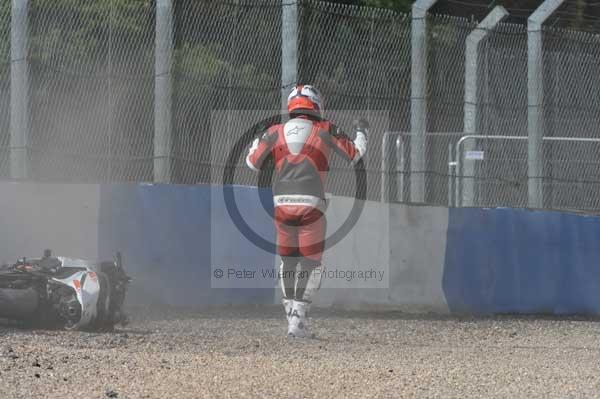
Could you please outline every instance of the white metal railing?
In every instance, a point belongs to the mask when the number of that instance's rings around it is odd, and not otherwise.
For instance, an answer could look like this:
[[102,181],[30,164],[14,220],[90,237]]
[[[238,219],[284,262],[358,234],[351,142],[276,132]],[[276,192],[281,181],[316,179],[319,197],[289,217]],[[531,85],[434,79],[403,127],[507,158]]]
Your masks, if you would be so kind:
[[[447,206],[454,207],[475,206],[476,175],[475,170],[475,163],[488,159],[489,155],[481,150],[481,146],[476,140],[513,141],[527,142],[528,136],[484,135],[466,135],[462,132],[442,132],[438,133],[428,133],[426,137],[437,136],[458,136],[449,140],[446,154],[441,154],[439,141],[437,147],[437,152],[429,157],[448,160],[446,172],[439,170],[432,172],[447,174],[447,194],[444,187],[434,187],[435,183],[429,180],[429,190],[435,191],[436,197],[436,204],[440,205],[444,203],[443,196],[447,195]],[[411,181],[410,173],[414,171],[409,168],[410,156],[407,151],[411,134],[407,132],[386,132],[382,137],[381,158],[381,202],[393,201],[404,202],[410,202],[412,197],[408,185]],[[543,142],[590,143],[600,144],[600,138],[564,137],[544,137]],[[480,159],[465,160],[465,153],[468,149],[473,151],[472,157]],[[567,162],[575,161],[575,154],[568,156]],[[425,170],[415,172],[426,175],[431,166]],[[539,176],[525,176],[524,178],[539,178]],[[526,154],[523,161],[527,161]]]
[[[449,177],[454,180],[450,186],[454,189],[449,192],[449,206],[455,206],[459,207],[466,206],[474,206],[473,200],[474,186],[474,173],[465,174],[465,163],[462,158],[464,144],[471,140],[487,140],[528,141],[528,136],[483,135],[482,135],[465,135],[458,140],[455,146],[455,159],[449,161]],[[562,137],[543,137],[543,142],[549,142],[596,143],[600,144],[600,138]],[[454,194],[454,201],[450,199],[452,191]],[[533,178],[538,178],[541,176],[533,176]],[[465,184],[466,180],[469,184]]]
[[[384,133],[382,140],[381,153],[381,202],[393,201],[404,202],[414,202],[414,200],[411,174],[420,174],[425,176],[430,172],[425,166],[423,170],[415,169],[410,167],[411,157],[406,150],[409,146],[405,140],[412,139],[415,135],[411,133],[402,131],[398,132],[392,131]],[[449,206],[454,199],[453,188],[449,188],[455,183],[451,171],[437,170],[439,174],[448,174],[448,188],[447,202]],[[439,138],[444,137],[450,138],[456,136],[457,141],[464,133],[462,132],[434,132],[425,134],[424,139],[435,137]],[[434,154],[434,157],[447,157],[450,161],[453,157],[454,146],[451,141],[448,145],[448,152],[442,151]],[[435,204],[442,205],[447,201],[439,199],[446,196],[446,192],[441,190],[435,190],[437,192]],[[392,192],[392,180],[395,180],[396,191]],[[392,154],[396,162],[391,163]],[[428,202],[424,200],[423,203]]]

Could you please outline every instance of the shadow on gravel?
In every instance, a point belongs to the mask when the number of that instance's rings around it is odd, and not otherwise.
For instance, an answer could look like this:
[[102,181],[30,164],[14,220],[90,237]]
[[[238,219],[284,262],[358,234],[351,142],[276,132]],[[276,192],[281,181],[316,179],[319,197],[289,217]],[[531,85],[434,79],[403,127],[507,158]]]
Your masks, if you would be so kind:
[[[128,314],[132,316],[129,325],[122,327],[117,327],[112,331],[74,331],[73,333],[82,334],[87,336],[128,334],[134,336],[152,335],[154,331],[143,326],[143,322],[160,321],[189,320],[280,320],[283,316],[282,308],[277,305],[246,305],[212,306],[187,308],[151,305],[153,306],[137,306],[128,308]],[[600,316],[580,315],[557,315],[547,314],[525,315],[515,314],[481,315],[426,313],[410,313],[391,309],[354,310],[339,308],[321,308],[315,307],[311,313],[313,317],[321,319],[330,318],[361,320],[433,321],[464,323],[492,321],[544,321],[595,322],[600,321]],[[60,328],[41,328],[10,320],[0,319],[0,337],[11,333],[27,331],[37,335],[45,335],[52,336],[67,331]]]
[[58,327],[41,327],[28,325],[24,323],[12,320],[0,319],[0,336],[7,335],[11,333],[23,332],[27,332],[33,335],[46,336],[57,336],[63,333],[72,333],[90,337],[99,336],[104,336],[128,334],[130,335],[139,336],[150,335],[154,333],[151,330],[128,325],[125,327],[115,327],[115,329],[111,331],[71,331]]
[[[355,310],[343,308],[325,308],[313,307],[312,316],[320,318],[361,319],[380,320],[446,321],[461,322],[488,321],[532,321],[536,320],[559,321],[600,321],[600,315],[564,315],[542,314],[524,315],[516,314],[479,315],[457,314],[425,313],[411,313],[402,311],[387,309]],[[132,322],[139,321],[156,321],[206,319],[256,319],[260,320],[281,319],[283,310],[280,305],[239,305],[195,307],[186,308],[178,307],[158,306],[154,305],[150,307],[138,306],[127,309],[132,318]]]

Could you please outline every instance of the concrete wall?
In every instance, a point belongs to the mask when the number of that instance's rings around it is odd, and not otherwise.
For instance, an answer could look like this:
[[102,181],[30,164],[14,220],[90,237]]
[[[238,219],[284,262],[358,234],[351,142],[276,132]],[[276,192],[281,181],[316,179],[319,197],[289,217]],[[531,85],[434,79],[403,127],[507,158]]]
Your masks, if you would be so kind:
[[447,312],[448,310],[442,286],[448,223],[448,209],[439,207],[411,206],[392,203],[389,210],[390,228],[389,232],[391,253],[390,258],[390,267],[392,274],[390,296],[390,303],[410,311],[424,311]]
[[[315,301],[316,305],[324,306],[333,305],[353,306],[362,305],[388,304],[390,300],[390,263],[389,218],[387,205],[371,201],[365,201],[363,209],[359,219],[350,232],[337,243],[325,251],[323,258],[323,263],[326,272],[322,281],[322,287]],[[330,202],[326,212],[327,222],[327,236],[331,238],[348,218],[354,203],[353,198],[333,197]]]
[[[341,241],[326,251],[323,258],[323,264],[327,270],[373,271],[384,274],[384,280],[357,280],[347,281],[342,278],[325,278],[315,301],[316,306],[366,307],[390,307],[407,311],[423,311],[448,312],[442,285],[448,221],[448,208],[424,207],[366,201],[361,217],[350,233]],[[353,204],[352,198],[333,197],[327,210],[328,237],[346,220]],[[276,292],[276,302],[282,295]]]

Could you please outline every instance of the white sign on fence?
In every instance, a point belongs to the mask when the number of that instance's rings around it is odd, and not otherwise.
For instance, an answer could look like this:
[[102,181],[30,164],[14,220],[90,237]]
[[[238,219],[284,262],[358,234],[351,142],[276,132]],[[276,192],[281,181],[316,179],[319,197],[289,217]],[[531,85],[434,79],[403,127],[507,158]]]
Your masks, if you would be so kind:
[[470,160],[484,160],[484,151],[466,151],[465,158],[465,159]]

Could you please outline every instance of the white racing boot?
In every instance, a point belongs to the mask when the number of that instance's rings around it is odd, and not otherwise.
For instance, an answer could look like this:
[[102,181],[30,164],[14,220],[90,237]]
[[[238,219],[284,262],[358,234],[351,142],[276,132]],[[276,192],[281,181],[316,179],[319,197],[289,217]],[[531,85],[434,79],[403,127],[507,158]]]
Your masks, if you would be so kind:
[[309,332],[308,320],[308,312],[310,307],[310,303],[306,302],[299,301],[293,300],[292,302],[291,313],[289,317],[288,326],[288,336],[298,338],[310,338],[314,336]]

